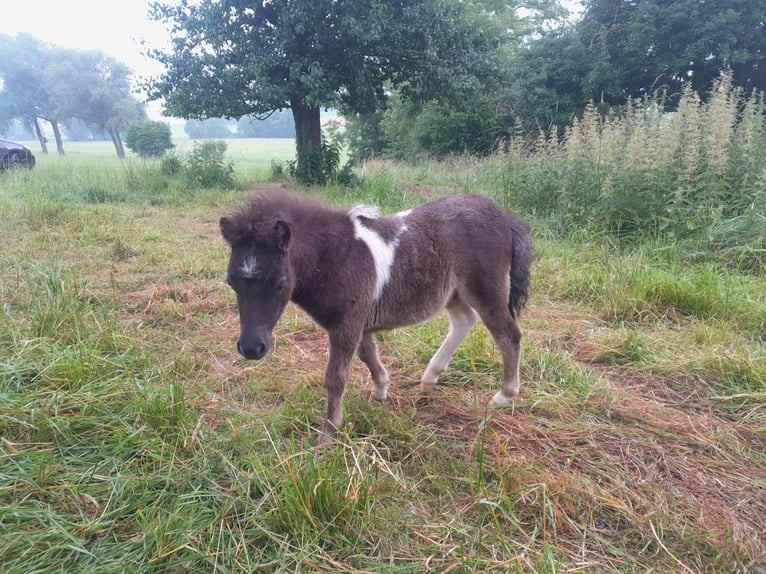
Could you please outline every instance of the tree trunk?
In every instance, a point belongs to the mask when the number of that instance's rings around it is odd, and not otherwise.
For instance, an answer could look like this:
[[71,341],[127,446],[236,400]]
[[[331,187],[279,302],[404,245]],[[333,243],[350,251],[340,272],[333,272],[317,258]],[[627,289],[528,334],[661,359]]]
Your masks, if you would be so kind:
[[48,155],[47,144],[47,140],[43,134],[40,128],[39,122],[37,117],[34,117],[32,122],[35,130],[35,135],[36,135],[41,146],[42,151],[44,155]]
[[120,159],[124,159],[126,155],[123,143],[118,129],[114,130],[115,135],[118,145],[118,155]]
[[291,108],[294,120],[296,133],[296,145],[297,157],[295,173],[296,178],[299,182],[309,184],[323,184],[325,179],[322,167],[322,146],[320,112],[320,107],[304,104],[299,98],[291,99]]
[[64,149],[60,130],[57,121],[53,120],[48,120],[52,127],[56,143],[58,155],[64,155]]
[[119,133],[116,129],[112,128],[108,128],[107,130],[111,138],[117,154],[120,159],[125,159],[125,153],[123,145]]

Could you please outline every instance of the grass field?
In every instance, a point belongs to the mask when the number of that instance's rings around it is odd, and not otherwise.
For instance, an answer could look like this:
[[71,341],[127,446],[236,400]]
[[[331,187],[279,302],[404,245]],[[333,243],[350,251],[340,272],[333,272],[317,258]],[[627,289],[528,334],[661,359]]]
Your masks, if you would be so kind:
[[[766,277],[757,273],[738,273],[679,244],[643,243],[619,246],[584,233],[558,239],[543,221],[531,217],[536,254],[530,302],[523,317],[522,395],[512,408],[488,414],[484,407],[499,386],[500,358],[483,326],[472,331],[433,396],[419,396],[416,382],[446,332],[445,319],[381,335],[381,353],[392,376],[391,400],[381,406],[367,401],[371,383],[361,363],[355,363],[346,402],[346,422],[333,449],[310,448],[325,409],[321,378],[328,351],[325,335],[298,309],[290,305],[275,331],[275,350],[264,362],[247,363],[235,354],[238,326],[234,297],[223,282],[227,253],[216,222],[252,188],[264,183],[274,151],[232,141],[229,148],[243,190],[223,192],[141,188],[148,180],[136,159],[125,165],[86,146],[70,146],[66,158],[42,158],[34,171],[0,174],[0,500],[0,569],[4,572],[399,572],[706,572],[766,573]],[[338,203],[377,202],[390,212],[457,190],[496,194],[496,160],[457,159],[408,167],[382,161],[366,165],[367,186],[357,190],[308,190]]]
[[[284,162],[293,159],[295,155],[295,144],[293,139],[267,138],[236,138],[226,140],[227,146],[226,160],[236,164],[240,177],[248,180],[261,179],[272,162]],[[64,142],[65,156],[58,156],[55,152],[55,142],[48,142],[49,155],[45,156],[39,151],[39,143],[35,141],[22,142],[32,149],[39,166],[64,164],[74,169],[79,163],[106,162],[112,165],[119,164],[112,141]],[[182,155],[191,152],[195,140],[179,138],[174,140],[174,151]],[[126,149],[126,160],[140,163],[140,158],[128,149]]]

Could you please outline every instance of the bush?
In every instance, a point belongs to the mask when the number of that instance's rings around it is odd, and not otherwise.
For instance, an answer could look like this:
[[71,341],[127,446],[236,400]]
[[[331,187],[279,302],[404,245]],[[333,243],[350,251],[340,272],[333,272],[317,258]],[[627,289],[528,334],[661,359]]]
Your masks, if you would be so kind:
[[183,173],[189,184],[202,188],[218,187],[228,189],[235,187],[234,171],[233,164],[224,161],[224,155],[228,145],[223,141],[194,142],[192,152],[184,162]]
[[159,157],[174,147],[171,138],[171,131],[168,124],[161,122],[147,120],[133,123],[129,127],[125,139],[125,145],[132,151],[142,157]]
[[[343,148],[344,139],[343,135],[336,132],[329,139],[322,133],[322,150],[318,155],[313,149],[305,151],[302,155],[303,161],[300,165],[297,160],[287,162],[287,173],[300,183],[318,183],[322,185],[329,183],[334,183],[346,186],[356,185],[360,183],[359,178],[352,171],[353,161],[349,160],[341,169],[340,164]],[[272,163],[272,177],[278,179],[284,173],[281,165]]]

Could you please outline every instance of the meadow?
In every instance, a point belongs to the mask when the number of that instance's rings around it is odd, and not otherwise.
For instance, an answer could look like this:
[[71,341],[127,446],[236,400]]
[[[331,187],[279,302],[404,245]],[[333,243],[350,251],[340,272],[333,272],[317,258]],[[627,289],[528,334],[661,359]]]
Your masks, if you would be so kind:
[[160,179],[156,165],[131,158],[123,163],[88,144],[68,144],[67,157],[41,157],[35,170],[0,174],[0,509],[0,569],[4,572],[210,572],[655,572],[766,573],[766,276],[756,263],[743,265],[682,236],[632,239],[622,232],[602,233],[570,219],[557,221],[531,204],[529,182],[549,183],[552,166],[509,152],[482,159],[462,157],[408,164],[368,161],[359,188],[303,189],[338,204],[377,203],[388,213],[443,195],[477,191],[494,197],[530,221],[536,251],[530,301],[520,323],[524,332],[521,397],[510,408],[488,413],[485,406],[499,385],[500,357],[484,327],[474,328],[433,395],[421,396],[416,383],[446,333],[446,318],[380,335],[381,353],[393,379],[386,404],[368,402],[371,381],[361,362],[355,363],[346,401],[346,422],[333,448],[311,448],[325,411],[322,372],[327,356],[326,336],[291,304],[276,329],[272,355],[254,364],[236,355],[238,324],[234,296],[223,282],[227,251],[216,222],[253,190],[293,186],[269,180],[269,164],[291,158],[286,142],[229,142],[239,188],[230,191],[181,189]]

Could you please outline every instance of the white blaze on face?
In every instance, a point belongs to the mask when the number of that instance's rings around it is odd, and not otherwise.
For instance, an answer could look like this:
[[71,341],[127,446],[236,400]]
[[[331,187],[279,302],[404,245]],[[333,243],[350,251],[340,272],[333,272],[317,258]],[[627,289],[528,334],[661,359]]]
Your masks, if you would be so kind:
[[359,218],[376,219],[380,217],[380,212],[378,208],[373,206],[356,206],[349,211],[349,216],[354,224],[355,238],[362,240],[368,247],[372,255],[376,274],[376,282],[373,296],[375,300],[379,299],[387,282],[389,281],[397,247],[399,242],[398,237],[389,243],[375,231],[365,227]]
[[249,256],[242,262],[241,269],[241,274],[243,278],[253,278],[257,271],[257,262],[255,256]]

